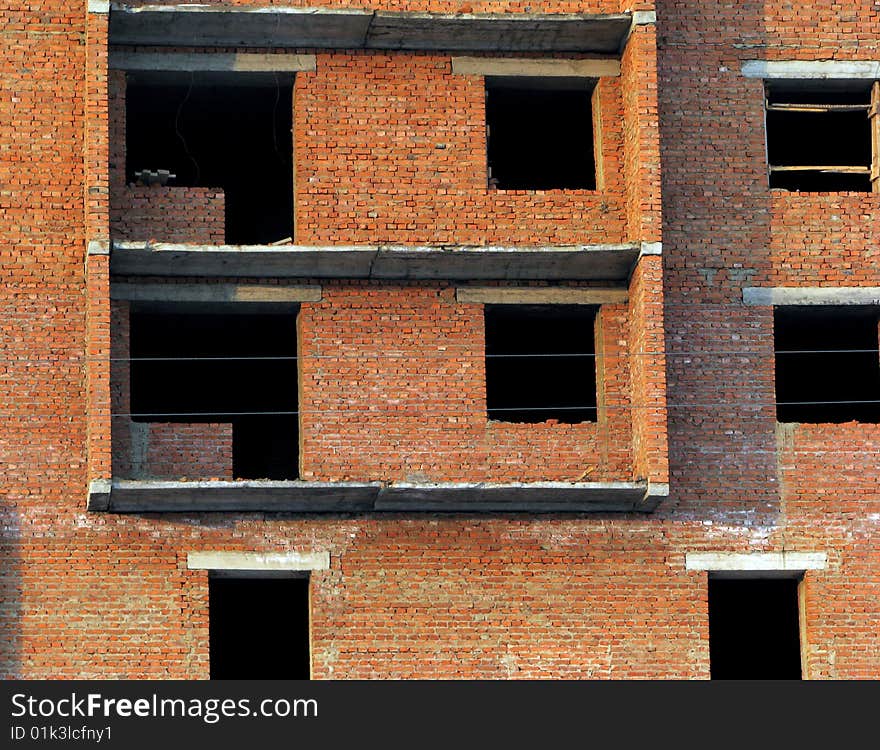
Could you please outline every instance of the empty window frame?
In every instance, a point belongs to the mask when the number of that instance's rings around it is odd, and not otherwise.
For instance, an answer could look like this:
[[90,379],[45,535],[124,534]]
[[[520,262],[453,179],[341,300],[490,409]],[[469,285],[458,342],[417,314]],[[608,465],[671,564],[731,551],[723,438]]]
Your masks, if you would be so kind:
[[486,77],[487,149],[490,187],[509,190],[596,189],[596,174],[591,97],[596,80],[584,78],[536,78],[518,77]]
[[858,421],[872,423],[880,422],[880,344],[878,340],[878,323],[880,310],[874,306],[779,306],[774,309],[774,336],[777,421],[811,423]]
[[718,578],[710,575],[708,587],[710,653],[710,673],[712,679],[782,679],[797,680],[802,678],[799,615],[799,580],[792,578]]
[[296,312],[289,309],[282,312],[265,312],[266,306],[259,305],[263,312],[241,312],[251,305],[212,305],[209,310],[194,305],[168,305],[161,309],[133,306],[130,319],[132,420],[146,422],[180,422],[231,423],[233,427],[233,475],[239,479],[291,480],[298,477],[297,350]]
[[824,81],[818,84],[796,86],[783,82],[768,84],[766,103],[766,126],[770,187],[794,191],[843,191],[880,192],[880,82]]
[[307,576],[295,577],[239,577],[231,573],[211,574],[209,581],[210,679],[310,679],[309,599],[309,581]]
[[597,421],[597,392],[596,388],[595,327],[596,307],[583,305],[516,305],[502,304],[484,306],[486,346],[486,390],[488,419],[506,422],[533,423],[556,420],[564,424]]
[[290,74],[243,73],[227,74],[206,73],[130,72],[126,80],[126,180],[135,184],[137,172],[165,170],[176,176],[167,183],[174,186],[223,188],[225,196],[226,241],[231,244],[270,244],[293,236],[292,78]]

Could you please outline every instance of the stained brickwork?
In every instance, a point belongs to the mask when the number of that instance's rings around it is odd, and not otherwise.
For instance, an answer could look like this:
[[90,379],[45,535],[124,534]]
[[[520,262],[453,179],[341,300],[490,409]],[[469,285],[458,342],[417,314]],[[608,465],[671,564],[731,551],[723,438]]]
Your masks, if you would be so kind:
[[[740,76],[743,59],[880,59],[880,12],[871,0],[820,6],[747,0],[720,6],[660,0],[656,30],[638,28],[622,57],[622,77],[599,83],[604,180],[599,192],[494,193],[486,187],[482,81],[451,74],[448,54],[319,52],[317,69],[295,79],[296,241],[303,243],[565,243],[663,240],[663,256],[644,256],[632,273],[629,303],[603,307],[596,327],[605,420],[585,425],[504,425],[484,420],[481,309],[455,302],[452,284],[325,282],[322,302],[303,304],[300,314],[301,393],[303,478],[488,479],[669,478],[671,494],[653,515],[596,516],[430,515],[292,517],[253,513],[138,515],[86,512],[87,482],[112,477],[111,452],[126,451],[125,430],[110,423],[126,409],[118,378],[125,344],[117,335],[122,306],[110,305],[109,256],[85,253],[88,240],[108,240],[119,127],[109,124],[105,17],[63,0],[50,1],[0,13],[5,40],[0,108],[0,322],[0,486],[3,498],[0,543],[0,674],[7,677],[208,677],[207,572],[186,570],[188,551],[330,551],[331,567],[310,577],[313,677],[709,677],[706,575],[685,570],[687,551],[825,551],[828,568],[807,573],[802,589],[804,674],[814,678],[880,677],[880,436],[875,425],[775,425],[772,308],[742,305],[743,286],[878,285],[877,196],[785,194],[767,189],[761,81]],[[616,12],[648,3],[476,1],[466,4],[473,12]],[[396,10],[465,10],[460,2],[389,0],[372,6]],[[344,7],[346,1],[295,0],[290,5]]]

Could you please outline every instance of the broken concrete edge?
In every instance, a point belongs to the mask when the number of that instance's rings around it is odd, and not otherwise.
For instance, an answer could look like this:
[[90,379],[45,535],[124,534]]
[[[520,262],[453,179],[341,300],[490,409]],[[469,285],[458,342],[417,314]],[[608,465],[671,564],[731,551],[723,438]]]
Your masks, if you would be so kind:
[[827,565],[827,555],[823,552],[783,552],[757,552],[753,553],[719,552],[686,553],[685,568],[690,571],[703,571],[712,573],[737,572],[752,573],[757,572],[798,574],[808,570],[824,570]]
[[285,286],[273,285],[222,283],[196,283],[174,284],[124,282],[111,282],[110,299],[116,301],[223,303],[228,302],[291,303],[318,302],[322,301],[322,287],[318,285],[291,285]]
[[780,61],[751,60],[742,62],[741,71],[743,76],[749,78],[790,80],[813,79],[867,79],[874,80],[880,78],[880,61],[849,61],[833,60],[811,61]]
[[744,287],[742,293],[743,305],[751,306],[864,305],[875,306],[880,304],[880,287]]
[[621,70],[620,61],[615,58],[605,58],[581,60],[480,57],[452,56],[451,68],[453,75],[474,75],[488,77],[563,77],[572,78],[581,77],[586,78],[619,77]]
[[231,245],[216,245],[152,242],[147,241],[112,241],[112,250],[147,250],[159,252],[192,252],[207,251],[225,253],[232,252],[277,253],[316,252],[399,253],[428,253],[451,252],[487,254],[494,253],[523,253],[544,251],[553,252],[598,252],[631,251],[640,250],[642,243],[609,243],[566,245],[456,245],[450,244],[422,245]]
[[94,479],[89,482],[87,502],[87,510],[96,512],[107,511],[109,510],[112,482],[110,479]]
[[187,556],[187,569],[192,570],[229,571],[297,571],[306,572],[330,569],[330,555],[328,551],[308,552],[276,552],[209,551],[211,552],[189,552]]
[[646,482],[602,482],[580,483],[556,482],[510,483],[415,483],[272,481],[255,480],[239,481],[114,480],[106,507],[96,505],[88,509],[122,513],[153,512],[268,512],[291,513],[438,512],[463,513],[548,513],[645,512],[653,509],[663,496],[662,487],[650,488]]
[[111,8],[111,4],[109,0],[88,0],[87,9],[89,13],[102,14],[109,14]]
[[111,50],[109,54],[109,69],[132,71],[205,72],[274,72],[283,73],[312,72],[317,69],[316,56],[312,54],[282,53],[213,53],[209,52],[189,53],[160,53]]
[[111,242],[104,240],[91,240],[87,242],[87,255],[91,256],[94,255],[109,255],[111,251]]
[[628,289],[623,288],[555,287],[494,286],[490,287],[465,286],[456,288],[456,301],[460,303],[487,304],[558,304],[593,305],[627,303],[629,297]]

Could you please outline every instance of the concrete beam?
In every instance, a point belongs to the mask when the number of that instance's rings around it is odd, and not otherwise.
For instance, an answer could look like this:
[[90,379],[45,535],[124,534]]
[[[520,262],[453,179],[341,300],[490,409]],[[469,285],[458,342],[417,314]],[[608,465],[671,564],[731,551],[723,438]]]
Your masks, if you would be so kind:
[[289,286],[222,283],[180,284],[112,282],[110,290],[110,300],[181,303],[222,303],[227,302],[288,303],[319,302],[322,298],[322,289],[320,285],[303,285]]
[[620,76],[620,61],[614,58],[579,60],[472,57],[452,57],[452,74],[467,75],[510,77],[583,77],[587,78],[616,77]]
[[153,5],[133,7],[113,4],[110,19],[110,43],[116,45],[333,48],[348,49],[551,52],[617,53],[632,21],[632,14],[538,14],[534,13],[458,14],[371,11],[351,9],[297,8],[278,6],[253,7],[198,5]]
[[811,79],[815,80],[832,79],[852,79],[873,80],[880,79],[880,61],[842,61],[838,60],[812,61],[775,61],[754,60],[743,62],[741,69],[742,75],[749,78],[793,80]]
[[287,571],[306,572],[318,570],[328,570],[330,566],[330,552],[297,552],[267,553],[228,551],[212,551],[210,552],[189,552],[187,558],[187,568],[191,570],[204,570],[228,572],[270,572]]
[[87,242],[87,255],[110,255],[111,242],[104,240],[92,240]]
[[880,305],[880,287],[744,287],[743,292],[743,304],[751,306],[858,305]]
[[89,13],[102,14],[109,14],[111,5],[109,0],[88,0],[87,5],[87,9]]
[[460,287],[456,289],[456,300],[461,303],[492,304],[545,304],[594,305],[624,303],[628,302],[628,290],[620,289],[541,287]]
[[235,246],[192,245],[134,242],[112,243],[111,272],[117,275],[184,276],[225,276],[303,278],[337,278],[395,280],[596,280],[613,282],[626,281],[639,253],[639,244],[529,247],[411,246]]
[[706,571],[721,577],[794,577],[808,570],[824,570],[827,564],[827,555],[823,552],[784,552],[738,553],[712,552],[708,553],[686,553],[686,569],[693,571]]
[[294,481],[170,481],[114,480],[107,505],[92,509],[120,513],[165,512],[185,513],[226,511],[230,512],[329,513],[374,512],[535,513],[650,512],[657,504],[644,502],[650,489],[645,482],[602,482],[580,483],[547,482],[527,483],[478,483],[394,484],[342,482],[332,483]]
[[316,71],[316,56],[312,54],[214,53],[158,53],[111,50],[109,54],[109,68],[131,71],[214,72],[267,72],[290,73]]

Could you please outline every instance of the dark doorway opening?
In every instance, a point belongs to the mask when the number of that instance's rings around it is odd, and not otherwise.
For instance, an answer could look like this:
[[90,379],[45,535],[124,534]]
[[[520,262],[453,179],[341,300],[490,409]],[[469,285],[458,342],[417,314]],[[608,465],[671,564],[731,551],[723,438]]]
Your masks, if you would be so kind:
[[805,307],[776,307],[774,313],[774,345],[775,349],[777,420],[783,422],[822,423],[856,421],[871,423],[880,422],[880,342],[878,338],[879,309],[873,307],[825,305]]
[[134,422],[172,422],[231,423],[233,427],[233,471],[235,478],[283,480],[298,477],[298,411],[296,313],[292,311],[251,313],[231,312],[232,305],[212,306],[211,310],[178,304],[161,309],[133,309],[131,315],[131,409]]
[[135,182],[135,171],[165,169],[176,175],[169,186],[218,187],[225,191],[225,223],[226,241],[231,244],[268,244],[293,236],[292,91],[292,78],[279,75],[274,77],[263,74],[236,74],[232,77],[207,74],[129,74],[126,92],[126,180]]
[[798,607],[798,580],[786,578],[744,579],[709,578],[710,671],[712,679],[801,679],[801,668]]
[[597,421],[595,342],[594,332],[596,308],[591,306],[567,305],[485,305],[486,360],[486,390],[488,418],[505,422],[538,423],[553,419],[565,423]]
[[306,680],[310,677],[309,615],[309,578],[267,578],[212,576],[209,580],[210,679],[265,679]]
[[577,189],[595,190],[596,183],[591,96],[594,81],[587,79],[555,79],[489,78],[486,84],[486,103],[488,160],[491,184],[500,189],[521,190]]

